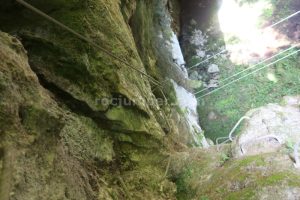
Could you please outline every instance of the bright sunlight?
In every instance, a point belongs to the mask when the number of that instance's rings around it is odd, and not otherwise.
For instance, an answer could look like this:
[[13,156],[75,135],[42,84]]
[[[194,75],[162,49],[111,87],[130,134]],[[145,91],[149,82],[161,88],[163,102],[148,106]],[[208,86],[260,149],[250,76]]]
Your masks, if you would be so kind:
[[279,48],[291,44],[287,37],[279,33],[274,29],[269,27],[273,24],[267,24],[262,18],[272,14],[274,8],[273,7],[269,0],[241,4],[234,0],[224,0],[218,14],[221,28],[224,34],[224,38],[226,43],[226,47],[230,54],[231,61],[237,64],[249,64],[258,62],[261,59],[276,53]]

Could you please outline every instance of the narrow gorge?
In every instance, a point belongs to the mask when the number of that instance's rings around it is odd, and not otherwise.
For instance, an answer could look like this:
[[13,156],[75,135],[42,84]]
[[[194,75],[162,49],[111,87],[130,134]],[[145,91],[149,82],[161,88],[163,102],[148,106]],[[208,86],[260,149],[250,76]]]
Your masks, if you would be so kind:
[[300,200],[300,166],[298,152],[300,137],[300,59],[299,55],[300,27],[300,4],[298,0],[283,1],[278,0],[140,0],[1,0],[0,9],[0,200],[166,200],[178,199],[187,200],[224,200],[247,199]]

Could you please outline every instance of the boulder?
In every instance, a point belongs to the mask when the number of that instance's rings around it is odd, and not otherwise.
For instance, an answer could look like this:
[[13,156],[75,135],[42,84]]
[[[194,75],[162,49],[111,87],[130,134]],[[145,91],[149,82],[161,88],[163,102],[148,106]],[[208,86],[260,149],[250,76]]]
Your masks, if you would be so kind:
[[282,145],[289,143],[293,143],[297,142],[300,138],[300,112],[299,108],[300,102],[300,97],[284,97],[284,105],[274,104],[269,104],[263,107],[249,111],[246,115],[250,117],[250,120],[247,121],[241,133],[236,142],[236,146],[234,154],[236,157],[248,155],[256,155],[261,153],[274,152],[278,150]]
[[208,86],[206,87],[211,88],[215,88],[219,87],[219,81],[217,80],[211,79],[209,82]]
[[193,80],[199,80],[199,75],[197,71],[193,71],[190,75],[190,79]]
[[214,64],[210,64],[212,65],[209,65],[207,72],[210,74],[217,73],[221,72],[220,71],[220,70],[218,66],[219,65]]

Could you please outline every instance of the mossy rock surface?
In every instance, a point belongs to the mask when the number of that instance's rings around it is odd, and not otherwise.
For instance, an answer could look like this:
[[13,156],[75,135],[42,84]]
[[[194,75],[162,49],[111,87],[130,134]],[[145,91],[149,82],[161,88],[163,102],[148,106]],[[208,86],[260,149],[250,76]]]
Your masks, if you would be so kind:
[[[173,145],[166,136],[167,121],[151,89],[155,86],[144,76],[129,67],[134,67],[157,78],[158,76],[155,54],[149,50],[142,57],[136,46],[138,42],[132,35],[132,30],[122,9],[128,8],[127,16],[129,17],[135,13],[133,0],[123,8],[119,1],[50,1],[42,3],[34,0],[28,0],[29,3],[106,49],[111,53],[127,62],[128,66],[48,21],[20,5],[5,1],[0,14],[0,29],[16,35],[17,39],[1,32],[0,37],[0,55],[1,59],[0,82],[1,97],[0,110],[1,137],[0,148],[5,153],[0,158],[0,188],[1,200],[16,199],[120,199],[132,198],[137,199],[144,197],[151,199],[175,199],[175,185],[165,177],[165,157],[166,149]],[[148,34],[147,41],[141,41],[142,46],[150,46],[153,41],[148,39],[152,37],[146,26],[151,27],[153,3],[148,1],[138,5],[149,18],[140,13],[136,15],[138,24],[142,20],[146,28],[143,34]],[[133,106],[112,105],[113,99],[120,96],[133,103]],[[104,98],[109,104],[99,104]],[[22,41],[24,48],[18,40]]]
[[[187,154],[180,154],[184,157],[176,164],[173,172],[176,179],[178,190],[178,199],[202,199],[200,198],[212,199],[282,199],[285,195],[287,199],[293,199],[299,197],[300,185],[300,175],[298,170],[294,168],[292,159],[285,153],[271,153],[252,156],[235,159],[228,157],[225,160],[223,154],[228,154],[228,149],[224,149],[220,151],[215,151],[212,148],[206,151],[200,150],[192,150]],[[277,191],[272,193],[269,191]]]
[[[115,114],[111,117],[112,121],[125,121],[126,129],[124,133],[130,140],[117,137],[120,132],[115,132],[106,127],[101,125],[99,116],[105,116],[101,111],[97,112],[90,108],[82,101],[74,100],[70,102],[82,107],[77,112],[73,112],[73,108],[68,101],[62,101],[62,98],[57,98],[57,93],[52,93],[41,85],[37,76],[30,68],[25,50],[17,39],[1,32],[0,37],[0,51],[1,65],[0,69],[1,79],[0,126],[0,190],[1,200],[16,199],[88,199],[123,199],[127,194],[126,189],[140,197],[147,193],[149,197],[157,199],[162,198],[157,186],[163,179],[164,183],[173,189],[164,192],[166,196],[170,197],[174,196],[174,185],[161,175],[155,176],[151,185],[147,176],[142,181],[144,191],[134,187],[127,189],[127,185],[134,184],[138,185],[138,177],[134,176],[130,181],[124,178],[127,172],[141,174],[148,166],[148,173],[151,175],[152,165],[164,159],[163,152],[159,150],[158,145],[161,141],[152,137],[147,131],[152,130],[148,127],[141,132],[133,131],[137,127],[129,125],[134,119],[126,118],[129,113]],[[137,107],[131,112],[141,112],[141,118],[145,120],[146,126],[150,126],[152,120],[157,133],[160,133],[159,126],[155,125],[155,121]],[[155,169],[159,174],[163,174],[164,167],[160,166]],[[70,95],[65,95],[69,101]],[[139,126],[145,126],[141,121]],[[86,116],[88,111],[92,112]]]

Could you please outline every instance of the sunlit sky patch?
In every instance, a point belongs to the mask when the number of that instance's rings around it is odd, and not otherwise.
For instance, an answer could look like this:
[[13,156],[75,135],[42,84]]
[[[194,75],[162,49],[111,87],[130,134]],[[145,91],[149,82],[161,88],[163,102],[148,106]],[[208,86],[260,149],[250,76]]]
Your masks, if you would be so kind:
[[219,12],[219,20],[221,28],[225,38],[226,46],[230,53],[230,57],[232,61],[238,64],[247,64],[255,62],[276,52],[278,48],[289,44],[290,43],[286,37],[275,30],[271,28],[264,29],[259,26],[262,24],[262,16],[270,15],[274,8],[273,7],[269,0],[260,0],[256,2],[240,4],[235,0],[223,0],[223,2]]

